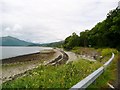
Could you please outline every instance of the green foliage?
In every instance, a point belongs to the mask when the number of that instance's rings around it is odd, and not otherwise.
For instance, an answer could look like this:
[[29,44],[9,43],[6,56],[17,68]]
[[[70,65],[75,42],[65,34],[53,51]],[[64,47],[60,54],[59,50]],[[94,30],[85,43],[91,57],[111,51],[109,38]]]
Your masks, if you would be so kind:
[[120,34],[120,10],[118,9],[116,9],[112,11],[108,14],[107,19],[102,22],[97,24],[93,29],[88,32],[90,34],[87,36],[89,41],[90,41],[89,44],[93,45],[91,46],[100,47],[110,47],[119,49],[120,43],[120,36],[119,38]]
[[90,85],[87,89],[88,90],[95,88],[101,89],[102,88],[108,88],[107,82],[108,83],[109,83],[113,85],[114,85],[117,80],[117,72],[116,74],[117,68],[118,54],[117,52],[114,59],[112,62],[104,72],[101,76],[97,78],[95,82]]
[[120,50],[120,9],[116,9],[111,11],[110,11],[107,16],[107,17],[104,21],[100,22],[94,27],[90,30],[86,30],[80,33],[80,36],[78,36],[74,38],[74,35],[70,36],[69,37],[65,39],[64,48],[67,49],[72,49],[74,47],[79,46],[92,47],[90,46],[94,47],[98,47],[96,48],[102,47],[106,47],[115,48],[119,50]]
[[98,62],[95,62],[91,63],[90,61],[84,60],[78,60],[80,61],[72,62],[71,62],[67,64],[59,66],[40,66],[36,69],[33,70],[29,72],[28,71],[28,75],[17,79],[9,82],[7,82],[2,85],[4,89],[5,88],[69,88],[71,87],[84,78],[95,70],[101,66],[102,65]]
[[103,56],[111,55],[111,53],[115,53],[115,55],[118,51],[116,49],[104,48],[106,49],[102,49],[101,54]]
[[79,42],[77,41],[79,41],[79,37],[76,33],[72,33],[72,35],[66,38],[63,46],[66,50],[69,50],[76,46],[79,46]]

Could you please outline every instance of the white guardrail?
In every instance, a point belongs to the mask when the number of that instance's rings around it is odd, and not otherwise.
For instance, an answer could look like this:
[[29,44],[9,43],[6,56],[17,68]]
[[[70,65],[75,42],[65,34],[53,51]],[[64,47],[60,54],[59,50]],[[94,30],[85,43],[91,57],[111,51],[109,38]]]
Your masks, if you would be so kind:
[[112,53],[112,57],[102,66],[92,73],[82,80],[68,90],[76,90],[83,89],[87,88],[90,84],[94,82],[96,78],[100,76],[104,71],[109,64],[110,64],[114,57],[114,53]]

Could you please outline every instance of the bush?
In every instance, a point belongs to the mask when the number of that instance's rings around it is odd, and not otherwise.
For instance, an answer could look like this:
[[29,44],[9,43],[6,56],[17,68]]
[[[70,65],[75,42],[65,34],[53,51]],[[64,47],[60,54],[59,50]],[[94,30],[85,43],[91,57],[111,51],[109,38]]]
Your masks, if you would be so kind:
[[117,54],[119,52],[115,49],[105,48],[107,49],[102,49],[101,54],[103,57],[108,55],[112,55],[110,54],[113,53]]

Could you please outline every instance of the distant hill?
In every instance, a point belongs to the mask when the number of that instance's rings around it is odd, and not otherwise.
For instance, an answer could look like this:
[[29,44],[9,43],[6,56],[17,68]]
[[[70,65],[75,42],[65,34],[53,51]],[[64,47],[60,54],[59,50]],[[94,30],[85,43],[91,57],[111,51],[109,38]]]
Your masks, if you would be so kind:
[[7,36],[5,37],[0,37],[0,46],[37,46],[50,47],[61,47],[61,46],[63,43],[63,41],[56,42],[50,43],[48,43],[42,44],[29,42],[15,38],[16,37]]
[[60,41],[56,42],[49,43],[43,44],[41,44],[41,46],[52,47],[62,47],[62,46],[64,42],[65,41]]
[[7,37],[0,37],[0,46],[23,46],[34,45],[34,43],[29,42],[15,38],[10,36],[5,36]]

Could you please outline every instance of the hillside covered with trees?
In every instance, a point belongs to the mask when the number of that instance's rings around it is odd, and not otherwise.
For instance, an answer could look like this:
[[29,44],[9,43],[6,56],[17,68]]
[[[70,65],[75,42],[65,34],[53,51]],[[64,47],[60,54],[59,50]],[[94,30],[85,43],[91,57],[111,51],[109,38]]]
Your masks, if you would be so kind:
[[82,32],[80,32],[80,36],[75,33],[74,33],[70,36],[66,38],[63,46],[66,50],[69,50],[73,48],[78,46],[93,47],[99,48],[100,47],[106,47],[115,48],[119,50],[120,50],[120,9],[116,8],[115,10],[111,10],[107,15],[107,17],[104,21],[100,22],[94,27],[90,30],[86,30]]

